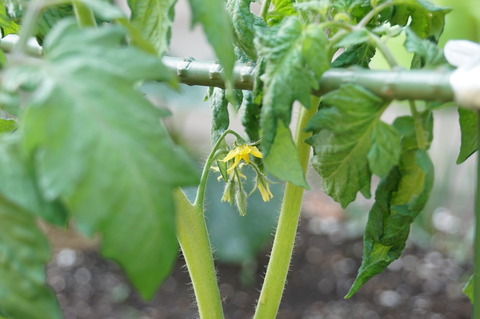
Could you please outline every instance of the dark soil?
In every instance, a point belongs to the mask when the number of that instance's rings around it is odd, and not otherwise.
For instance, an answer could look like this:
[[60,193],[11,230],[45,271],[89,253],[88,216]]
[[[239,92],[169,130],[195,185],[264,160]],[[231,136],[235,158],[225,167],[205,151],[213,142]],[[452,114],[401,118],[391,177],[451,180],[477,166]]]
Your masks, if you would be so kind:
[[[462,284],[470,270],[460,266],[438,251],[426,251],[412,244],[407,248],[402,257],[385,271],[368,282],[355,296],[348,300],[343,299],[353,280],[361,261],[362,245],[361,238],[346,239],[331,230],[339,227],[332,223],[325,232],[315,218],[303,218],[299,231],[295,253],[281,307],[277,319],[306,318],[342,319],[346,318],[391,319],[413,319],[417,318],[440,319],[454,319],[470,318],[470,305],[468,300],[461,292]],[[164,283],[151,301],[145,303],[135,292],[117,265],[102,259],[95,250],[61,249],[48,267],[48,282],[55,290],[66,319],[92,318],[97,319],[197,318],[192,288],[181,257],[172,274]],[[255,302],[258,297],[267,258],[259,257],[257,261],[246,263],[243,267],[231,265],[219,264],[218,271],[226,318],[231,319],[243,319],[252,317]]]

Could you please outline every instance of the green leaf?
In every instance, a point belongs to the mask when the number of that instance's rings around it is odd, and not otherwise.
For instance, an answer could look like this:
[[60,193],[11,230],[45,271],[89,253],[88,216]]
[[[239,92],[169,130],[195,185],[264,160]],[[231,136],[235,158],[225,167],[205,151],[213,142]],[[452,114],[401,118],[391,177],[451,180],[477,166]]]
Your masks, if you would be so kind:
[[[294,101],[298,100],[306,107],[310,107],[310,94],[312,89],[318,87],[317,81],[310,70],[306,66],[311,67],[317,76],[325,71],[329,63],[326,59],[326,39],[322,29],[316,26],[310,26],[305,29],[298,17],[288,17],[279,26],[271,29],[258,37],[256,42],[257,52],[266,62],[265,71],[261,78],[264,84],[263,91],[263,100],[261,120],[261,137],[263,153],[267,158],[277,130],[277,123],[281,121],[284,126],[288,126],[291,119],[291,112]],[[315,62],[314,59],[321,59]],[[314,55],[316,48],[318,51]]]
[[266,26],[263,20],[259,17],[250,12],[250,3],[254,0],[227,0],[227,11],[233,23],[234,39],[234,43],[250,60],[255,61],[257,57],[254,44],[255,32],[255,28],[265,28]]
[[271,3],[273,5],[274,9],[268,12],[267,17],[267,21],[269,26],[276,25],[280,23],[283,19],[287,17],[296,15],[297,13],[294,6],[295,1],[289,0],[272,0]]
[[370,212],[364,236],[364,243],[363,260],[356,279],[345,298],[349,298],[365,283],[375,275],[383,271],[390,263],[399,258],[406,244],[411,224],[425,205],[432,187],[434,170],[433,165],[425,150],[409,150],[403,153],[399,166],[394,168],[386,178],[382,181],[377,189],[375,197],[375,203]]
[[[45,42],[45,60],[34,65],[37,69],[31,75],[40,79],[40,84],[32,94],[22,122],[24,130],[23,145],[35,157],[41,190],[48,199],[65,198],[75,217],[78,227],[85,233],[101,232],[103,241],[102,248],[104,255],[119,262],[142,295],[147,298],[152,296],[159,284],[168,274],[177,254],[172,189],[182,185],[191,185],[197,182],[198,174],[193,164],[186,154],[172,143],[160,119],[166,112],[156,108],[141,94],[134,89],[134,85],[138,80],[151,79],[165,80],[173,77],[156,56],[147,54],[135,48],[122,46],[125,33],[121,28],[110,26],[95,29],[87,28],[80,30],[74,25],[64,21],[51,31]],[[10,76],[15,77],[15,69],[11,69]]]
[[131,10],[131,22],[140,30],[143,37],[153,45],[159,55],[163,55],[168,49],[169,45],[174,14],[174,6],[178,0],[128,0],[128,4]]
[[[223,181],[219,182],[214,175],[210,175],[206,190],[206,199],[209,204],[205,209],[206,221],[213,250],[216,258],[223,262],[242,264],[249,260],[253,260],[261,250],[265,248],[272,239],[272,230],[278,217],[279,208],[281,203],[283,188],[281,183],[270,184],[270,189],[274,196],[269,202],[264,203],[258,191],[254,192],[248,199],[247,212],[245,216],[240,216],[235,207],[227,203],[220,200],[223,191],[224,185]],[[253,187],[254,173],[248,169],[244,169],[243,171],[247,177],[246,187],[247,191]]]
[[412,31],[418,35],[421,39],[432,37],[435,42],[437,42],[443,30],[445,22],[445,15],[452,10],[449,8],[438,6],[426,0],[394,0],[395,6],[394,13],[390,20],[391,25],[399,25],[404,26],[410,21],[409,25]]
[[0,195],[0,250],[0,313],[4,313],[7,317],[27,319],[61,318],[60,310],[53,294],[45,283],[45,267],[50,258],[50,248],[47,240],[37,226],[35,217],[10,201],[2,195]]
[[471,275],[469,279],[465,285],[462,291],[469,299],[472,304],[474,303],[474,275]]
[[70,17],[74,16],[73,7],[69,4],[67,5],[61,5],[50,7],[44,10],[42,15],[39,20],[36,27],[35,35],[40,44],[42,44],[45,37],[55,24],[66,17]]
[[368,68],[371,60],[376,52],[375,47],[365,43],[363,44],[350,46],[339,56],[332,62],[331,67],[334,68],[346,68],[351,66],[356,65],[360,66],[364,68]]
[[383,176],[390,171],[392,167],[398,163],[400,151],[400,136],[386,124],[379,120],[388,103],[361,87],[352,85],[345,85],[339,89],[325,95],[322,103],[333,106],[320,109],[308,125],[307,129],[315,132],[307,141],[314,148],[313,166],[322,178],[323,190],[344,207],[354,200],[359,190],[368,198],[372,171]]
[[[403,116],[401,117],[397,117],[392,125],[399,133],[402,137],[402,150],[416,149],[420,148],[417,137],[415,127],[415,119],[411,116]],[[425,149],[428,149],[433,139],[433,116],[432,111],[428,109],[424,111],[419,113],[419,117],[421,121],[421,125],[423,129],[424,139],[426,142]]]
[[197,21],[201,23],[208,39],[214,50],[218,59],[223,67],[224,73],[227,83],[232,83],[233,75],[233,67],[235,62],[235,58],[233,44],[233,32],[231,22],[227,13],[226,13],[224,0],[189,0],[192,11],[192,27]]
[[370,169],[375,174],[380,177],[386,177],[394,165],[398,164],[400,156],[401,150],[400,146],[401,144],[401,136],[394,128],[380,121],[372,133],[372,145],[367,157]]
[[0,28],[2,32],[2,36],[5,36],[9,34],[17,34],[19,30],[19,25],[12,20],[7,14],[4,5],[3,5],[1,6],[0,7]]
[[4,136],[0,141],[0,191],[1,195],[24,210],[38,216],[51,223],[62,226],[66,225],[67,215],[62,205],[57,202],[48,202],[42,196],[37,184],[34,168],[31,162],[26,158],[26,154],[22,151],[17,137]]
[[226,96],[225,90],[218,88],[211,88],[211,92],[208,97],[212,113],[211,134],[211,140],[214,145],[221,135],[228,129],[230,121],[229,120],[228,104],[228,100]]
[[260,106],[253,101],[253,97],[252,92],[248,91],[244,91],[244,99],[242,104],[243,112],[242,120],[242,124],[248,137],[250,142],[256,142],[260,140],[260,134],[259,136],[260,126],[260,114],[261,110]]
[[478,145],[477,135],[478,127],[478,114],[474,111],[462,108],[458,108],[460,128],[461,130],[461,141],[460,152],[457,159],[456,164],[461,164],[462,163],[477,151]]
[[363,28],[362,29],[356,30],[350,33],[349,33],[344,37],[337,43],[335,45],[337,48],[350,46],[353,45],[358,45],[362,44],[366,42],[370,39],[370,35],[368,30]]
[[9,132],[10,132],[17,128],[17,124],[16,120],[12,119],[8,119],[0,118],[0,133]]
[[308,185],[305,179],[303,170],[299,160],[297,150],[292,138],[291,133],[289,128],[284,126],[284,125],[281,121],[277,126],[277,131],[275,139],[270,151],[269,156],[264,159],[264,163],[269,172],[276,177],[282,180],[288,181],[296,185],[306,188],[308,188]]
[[415,34],[415,33],[408,28],[406,30],[406,40],[404,45],[408,52],[416,53],[412,64],[412,68],[434,68],[447,63],[447,62],[443,54],[443,51],[438,48],[435,43],[427,39],[422,39]]

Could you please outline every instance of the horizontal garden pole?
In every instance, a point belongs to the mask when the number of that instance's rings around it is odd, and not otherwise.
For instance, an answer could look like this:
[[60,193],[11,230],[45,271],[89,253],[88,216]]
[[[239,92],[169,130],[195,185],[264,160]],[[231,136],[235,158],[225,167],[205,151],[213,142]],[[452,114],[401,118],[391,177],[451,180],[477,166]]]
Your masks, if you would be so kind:
[[[445,102],[450,102],[454,100],[454,93],[449,81],[453,71],[445,68],[434,70],[408,70],[404,69],[386,70],[375,70],[355,68],[347,69],[331,69],[325,72],[319,82],[319,90],[314,91],[313,95],[322,95],[337,88],[343,84],[351,83],[360,85],[381,97],[398,100],[421,100]],[[180,82],[189,85],[210,86],[224,88],[225,85],[221,65],[215,62],[199,61],[192,58],[163,57],[162,60],[167,67],[178,76]],[[236,63],[234,69],[234,75],[233,84],[235,89],[252,90],[256,71],[254,63]],[[18,40],[12,37],[0,39],[0,49],[7,52],[11,51]],[[38,45],[29,44],[27,49],[30,54],[40,55],[42,51]]]
[[[349,69],[331,69],[325,72],[319,83],[319,90],[314,91],[313,95],[322,95],[337,88],[343,84],[351,83],[360,85],[380,96],[388,99],[405,100],[423,100],[449,102],[454,100],[454,94],[449,81],[452,71],[447,69],[429,70],[408,70],[404,69],[390,70],[375,70],[356,68]],[[190,85],[211,86],[225,88],[220,65],[214,62],[198,61],[191,58],[182,59],[171,57],[164,57],[163,61],[179,78],[180,82]],[[255,65],[236,63],[234,69],[234,75],[233,84],[235,89],[252,90],[255,76]]]

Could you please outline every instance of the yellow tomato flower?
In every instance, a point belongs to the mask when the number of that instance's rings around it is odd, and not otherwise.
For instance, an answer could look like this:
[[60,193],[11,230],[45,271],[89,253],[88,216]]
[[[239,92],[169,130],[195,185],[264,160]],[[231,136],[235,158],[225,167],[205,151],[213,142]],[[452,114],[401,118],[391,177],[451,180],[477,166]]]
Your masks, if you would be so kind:
[[268,182],[262,178],[259,178],[257,181],[257,187],[261,195],[264,202],[266,202],[273,198],[273,195],[270,190]]
[[232,171],[240,162],[243,159],[246,164],[250,164],[250,160],[249,156],[250,154],[258,158],[262,158],[263,156],[256,146],[253,146],[245,144],[236,147],[227,154],[225,158],[222,159],[223,162],[227,162],[232,159],[234,159],[234,163],[227,169],[227,172]]

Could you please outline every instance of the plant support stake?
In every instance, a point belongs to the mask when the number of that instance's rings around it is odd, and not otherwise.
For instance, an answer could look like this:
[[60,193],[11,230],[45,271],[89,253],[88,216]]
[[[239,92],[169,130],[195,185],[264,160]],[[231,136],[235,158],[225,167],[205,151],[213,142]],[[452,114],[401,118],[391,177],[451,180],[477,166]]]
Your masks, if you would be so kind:
[[[349,83],[360,85],[381,97],[388,99],[405,100],[423,100],[445,102],[455,101],[454,90],[451,83],[452,70],[447,69],[429,70],[407,70],[403,69],[389,70],[375,70],[356,68],[349,69],[333,69],[326,71],[320,80],[320,90],[311,93],[319,96],[336,89],[341,85]],[[178,76],[180,82],[189,85],[198,85],[225,88],[221,65],[215,62],[199,61],[192,58],[162,57],[162,61],[170,70]],[[235,89],[252,90],[256,71],[254,63],[236,63],[234,67],[234,77],[233,84]],[[0,49],[7,52],[11,51],[18,41],[17,37],[8,37],[0,40]],[[37,45],[30,43],[25,50],[32,55],[41,55],[42,49]]]

